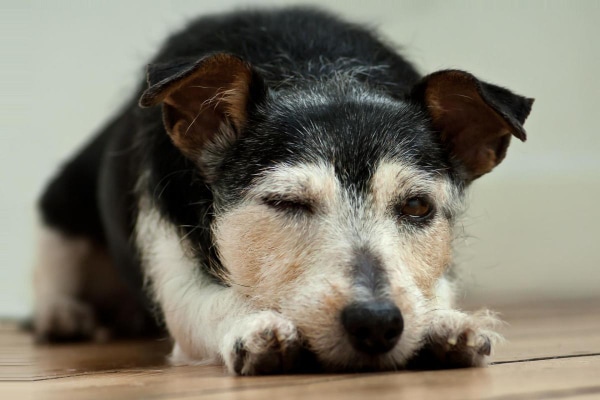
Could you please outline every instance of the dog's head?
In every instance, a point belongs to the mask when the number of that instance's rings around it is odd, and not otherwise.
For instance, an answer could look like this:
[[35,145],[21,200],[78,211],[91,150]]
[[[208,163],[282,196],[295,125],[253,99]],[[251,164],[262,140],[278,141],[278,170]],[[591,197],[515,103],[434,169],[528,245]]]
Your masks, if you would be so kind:
[[246,62],[229,54],[216,54],[191,63],[185,62],[149,67],[149,87],[140,100],[142,107],[162,103],[165,128],[180,152],[193,161],[213,193],[215,216],[213,238],[225,273],[220,279],[246,296],[257,308],[277,310],[296,324],[309,346],[329,368],[386,368],[403,365],[422,342],[429,312],[436,306],[452,256],[453,221],[461,208],[463,190],[470,182],[493,169],[503,159],[512,136],[525,140],[522,124],[530,111],[532,100],[480,81],[468,73],[454,70],[437,72],[424,78],[410,93],[394,93],[373,88],[345,73],[319,81],[299,80],[283,89],[269,88],[267,81]]

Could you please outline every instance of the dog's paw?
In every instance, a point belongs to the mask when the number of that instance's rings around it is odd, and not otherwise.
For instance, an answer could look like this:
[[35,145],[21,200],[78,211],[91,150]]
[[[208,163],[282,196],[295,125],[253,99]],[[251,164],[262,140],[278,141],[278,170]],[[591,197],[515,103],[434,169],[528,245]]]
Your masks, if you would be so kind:
[[492,313],[486,310],[471,314],[453,310],[439,310],[433,317],[422,348],[409,364],[410,367],[432,369],[477,367],[487,365],[487,361],[492,351],[493,346],[503,338],[494,330],[500,323],[499,319]]
[[235,330],[240,333],[232,338],[227,345],[229,349],[224,355],[224,360],[229,371],[241,375],[275,374],[288,372],[293,369],[301,351],[300,339],[295,325],[275,312],[266,311],[248,317]]
[[97,325],[93,309],[88,305],[75,299],[67,298],[54,298],[47,301],[38,303],[34,317],[33,325],[36,341],[43,343],[48,342],[73,341],[97,339],[101,340],[102,330]]

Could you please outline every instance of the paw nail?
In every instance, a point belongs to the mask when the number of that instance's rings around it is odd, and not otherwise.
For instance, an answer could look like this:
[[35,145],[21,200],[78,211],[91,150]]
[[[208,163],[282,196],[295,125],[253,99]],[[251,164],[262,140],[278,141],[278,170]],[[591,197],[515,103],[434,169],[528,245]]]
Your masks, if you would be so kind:
[[491,343],[489,339],[487,338],[486,337],[484,343],[478,351],[479,354],[484,355],[488,355],[488,357],[491,353]]
[[457,337],[452,337],[450,338],[449,338],[447,342],[452,346],[456,345],[457,343]]
[[244,345],[244,343],[242,339],[237,339],[234,344],[234,352],[237,353],[245,352]]

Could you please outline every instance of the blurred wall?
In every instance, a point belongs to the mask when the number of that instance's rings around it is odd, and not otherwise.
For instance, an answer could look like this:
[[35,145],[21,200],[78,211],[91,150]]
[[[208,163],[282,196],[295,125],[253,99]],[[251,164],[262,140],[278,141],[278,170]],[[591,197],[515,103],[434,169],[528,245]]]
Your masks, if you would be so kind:
[[[462,68],[490,81],[537,99],[526,126],[530,139],[524,144],[513,141],[506,161],[491,174],[476,182],[471,193],[472,206],[463,221],[465,235],[457,244],[457,254],[470,295],[497,299],[597,295],[600,284],[600,137],[598,130],[600,87],[600,23],[600,2],[594,1],[401,1],[323,1],[315,2],[350,18],[377,26],[387,38],[403,47],[403,52],[424,74],[442,68]],[[198,14],[230,9],[234,6],[292,4],[286,1],[180,1],[174,2],[139,0],[91,2],[85,1],[1,1],[0,6],[0,125],[0,220],[0,315],[25,315],[30,308],[30,279],[35,250],[34,238],[36,217],[33,204],[42,187],[60,163],[80,145],[123,103],[141,76],[141,68],[167,34]]]

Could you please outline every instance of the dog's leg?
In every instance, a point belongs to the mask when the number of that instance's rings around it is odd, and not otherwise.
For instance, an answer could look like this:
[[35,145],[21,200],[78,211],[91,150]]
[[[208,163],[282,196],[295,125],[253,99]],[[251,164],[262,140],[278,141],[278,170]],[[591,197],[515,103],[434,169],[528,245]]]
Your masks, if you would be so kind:
[[34,273],[34,289],[35,307],[33,325],[36,338],[39,342],[86,340],[104,341],[114,336],[136,336],[156,333],[146,314],[133,297],[116,270],[106,248],[88,237],[67,235],[54,228],[45,227],[41,230],[39,239],[40,247]]
[[503,338],[495,330],[501,322],[495,314],[487,310],[483,310],[473,313],[468,313],[453,309],[453,295],[454,289],[452,283],[443,277],[437,288],[436,306],[431,313],[430,323],[424,341],[424,345],[414,358],[409,362],[409,367],[420,369],[431,369],[454,368],[485,366],[494,345]]
[[34,271],[34,293],[35,299],[34,328],[37,341],[47,341],[89,339],[95,334],[96,326],[96,321],[92,307],[80,298],[84,288],[85,266],[92,252],[93,246],[88,239],[81,237],[68,237],[57,230],[49,228],[42,228],[39,240],[40,245],[37,264]]
[[161,218],[160,214],[142,201],[136,227],[136,240],[139,247],[145,272],[150,281],[154,297],[161,306],[167,326],[176,343],[171,359],[174,364],[193,364],[223,362],[230,372],[246,375],[287,372],[292,368],[300,347],[298,332],[294,324],[276,312],[255,309],[249,300],[232,287],[227,287],[217,283],[202,270],[201,262],[193,257],[185,247],[185,240],[180,237],[175,226]]
[[[98,187],[99,166],[103,158],[106,144],[118,123],[116,122],[95,137],[58,170],[44,190],[38,204],[42,226],[39,239],[40,246],[34,274],[34,286],[35,306],[33,326],[39,341],[88,339],[106,337],[104,329],[99,329],[99,322],[105,325],[123,309],[131,307],[132,302],[123,298],[124,287],[109,255],[105,244],[104,229],[98,207]],[[132,313],[128,311],[126,321],[133,321]]]
[[459,368],[485,366],[493,347],[502,337],[494,330],[499,322],[496,316],[487,310],[482,310],[471,314],[456,310],[436,310],[427,333],[424,346],[411,363],[413,367],[430,369],[445,368]]
[[199,364],[221,360],[229,372],[244,375],[271,374],[289,372],[296,368],[296,362],[299,358],[301,348],[298,333],[294,324],[276,312],[250,310],[231,288],[213,287],[204,287],[198,297],[188,304],[196,304],[201,300],[204,304],[197,312],[188,314],[187,319],[182,315],[178,317],[172,313],[167,313],[167,323],[176,341],[171,360],[175,364]]

